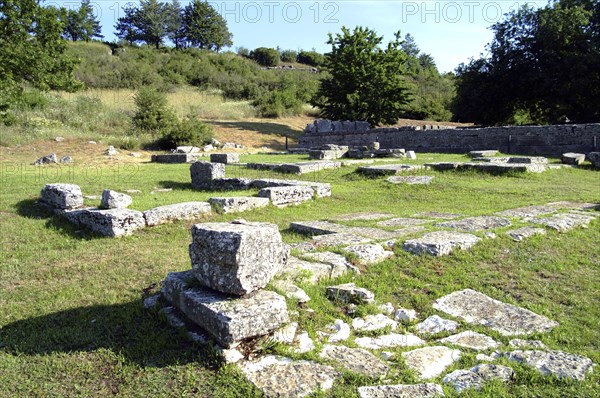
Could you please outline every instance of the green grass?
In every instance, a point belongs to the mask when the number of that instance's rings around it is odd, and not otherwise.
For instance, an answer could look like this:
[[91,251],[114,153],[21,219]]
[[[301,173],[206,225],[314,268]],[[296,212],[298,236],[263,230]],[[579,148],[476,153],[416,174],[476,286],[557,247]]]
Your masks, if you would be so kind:
[[[0,199],[0,397],[41,396],[145,396],[253,397],[261,394],[232,366],[220,366],[212,351],[194,345],[158,318],[157,314],[142,309],[141,297],[143,290],[161,282],[167,272],[189,269],[190,222],[179,222],[138,231],[132,236],[116,239],[94,237],[45,212],[35,202],[45,182],[71,182],[80,185],[85,195],[99,195],[104,187],[117,190],[140,189],[131,208],[145,210],[155,206],[218,196],[248,195],[254,192],[209,192],[192,190],[189,184],[189,165],[139,164],[85,168],[81,166],[36,168],[24,165],[20,169],[3,158]],[[495,298],[525,307],[561,323],[552,333],[534,335],[552,348],[583,355],[600,364],[600,250],[600,221],[595,220],[588,229],[579,229],[563,234],[552,232],[517,243],[500,233],[496,240],[484,240],[469,251],[459,251],[442,258],[412,256],[397,248],[395,257],[371,267],[359,276],[349,275],[316,285],[300,284],[312,298],[305,308],[290,302],[289,307],[300,314],[293,318],[314,337],[336,318],[351,321],[342,309],[325,298],[325,287],[332,282],[353,282],[374,292],[378,303],[389,302],[419,311],[421,319],[435,312],[430,305],[439,297],[458,289],[473,288]],[[561,169],[533,175],[491,176],[474,172],[456,173],[426,172],[436,178],[430,186],[410,186],[387,184],[384,179],[367,179],[354,174],[355,166],[300,176],[300,179],[332,182],[333,196],[290,208],[279,209],[271,207],[241,214],[213,215],[196,221],[226,221],[236,218],[277,223],[287,243],[302,239],[288,229],[290,221],[324,219],[342,214],[363,211],[388,212],[400,217],[428,210],[453,212],[465,215],[483,215],[510,208],[562,200],[600,203],[600,172],[582,169]],[[482,390],[462,393],[467,397],[599,396],[600,377],[597,370],[580,383],[541,376],[535,371],[503,359],[499,362],[516,369],[516,380],[509,385],[491,383]],[[318,396],[335,397],[356,397],[359,384],[377,382],[346,373],[330,392]],[[394,374],[388,377],[390,384],[418,381],[403,365],[399,349],[395,349]],[[298,178],[292,176],[228,167],[229,176]],[[243,157],[241,161],[290,161],[307,159],[299,155],[285,157],[260,155]],[[476,353],[465,349],[463,358],[447,371],[474,366]],[[459,155],[419,154],[418,162],[466,159]],[[506,344],[510,339],[483,327],[466,327],[462,329],[483,332]],[[359,314],[373,313],[373,306],[358,306]],[[458,396],[451,387],[444,386],[446,396]],[[287,352],[278,345],[266,348],[277,353]],[[298,355],[294,358],[318,359],[315,354]],[[152,194],[153,189],[166,187],[174,190]],[[352,225],[375,226],[375,222],[359,222]],[[316,311],[309,316],[306,307]]]

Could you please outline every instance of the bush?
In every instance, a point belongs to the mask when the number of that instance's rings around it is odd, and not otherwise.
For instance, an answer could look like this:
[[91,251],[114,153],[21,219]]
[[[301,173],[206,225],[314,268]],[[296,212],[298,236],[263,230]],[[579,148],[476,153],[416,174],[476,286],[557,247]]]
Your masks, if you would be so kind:
[[187,145],[194,146],[201,146],[210,143],[213,137],[213,132],[212,127],[201,122],[187,118],[182,121],[177,123],[167,130],[167,132],[162,136],[161,145],[169,149],[173,149],[179,146]]
[[282,50],[280,56],[281,61],[286,62],[295,62],[298,55],[297,51],[291,50]]
[[272,118],[290,115],[296,115],[302,113],[303,104],[307,101],[305,97],[306,93],[301,89],[302,85],[299,80],[295,80],[290,74],[284,76],[279,87],[267,90],[263,90],[252,103],[256,110],[258,116]]
[[134,126],[143,131],[150,131],[161,132],[175,125],[177,121],[174,111],[168,105],[166,95],[152,88],[142,88],[137,93],[134,100],[137,109],[133,119]]
[[314,51],[300,51],[297,56],[297,62],[304,64],[310,65],[315,67],[320,66],[324,63],[325,59],[324,55]]
[[263,66],[270,67],[278,65],[280,60],[279,52],[275,49],[271,48],[260,47],[250,52],[250,58],[254,60],[258,63]]

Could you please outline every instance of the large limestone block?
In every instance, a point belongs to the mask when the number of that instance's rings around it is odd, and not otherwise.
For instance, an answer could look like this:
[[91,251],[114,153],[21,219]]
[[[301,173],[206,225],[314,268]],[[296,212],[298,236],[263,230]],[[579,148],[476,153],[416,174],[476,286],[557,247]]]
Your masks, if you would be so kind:
[[258,194],[259,197],[269,198],[269,199],[273,205],[278,206],[295,205],[307,201],[312,200],[315,194],[314,190],[308,186],[287,186],[285,187],[271,187],[262,189]]
[[568,353],[560,351],[551,351],[529,350],[526,351],[518,350],[504,354],[508,359],[520,362],[536,369],[541,373],[545,375],[553,375],[559,378],[569,378],[581,381],[585,379],[586,374],[592,371],[594,365],[591,359],[583,356]]
[[575,165],[579,165],[583,164],[586,158],[586,154],[568,152],[570,153],[566,153],[562,154],[561,158],[561,162],[564,164]]
[[216,292],[210,289],[199,287],[194,287],[194,278],[191,270],[186,272],[169,273],[163,282],[162,289],[163,297],[188,317],[188,319],[210,333],[221,346],[228,347],[247,338],[265,335],[277,329],[289,320],[285,298],[271,291],[261,290],[247,297],[233,297]]
[[219,154],[211,154],[210,157],[211,162],[218,163],[228,164],[235,163],[239,163],[240,159],[239,154],[235,153],[221,153]]
[[461,354],[459,350],[455,350],[441,346],[434,346],[430,347],[426,347],[402,353],[406,366],[411,369],[414,370],[421,379],[427,379],[435,377],[441,374],[449,366],[460,359]]
[[214,207],[217,212],[224,213],[232,213],[243,212],[245,211],[268,206],[269,202],[269,198],[253,197],[214,197],[209,199],[209,203]]
[[432,383],[424,383],[426,384],[404,385],[390,385],[368,386],[358,387],[359,398],[426,398],[443,397],[444,395],[442,387],[440,385]]
[[196,277],[203,285],[224,293],[242,295],[264,288],[273,276],[285,267],[289,254],[289,246],[283,243],[277,225],[265,223],[205,223],[193,225],[192,230],[192,242],[189,249],[193,269]]
[[406,241],[403,245],[404,250],[414,254],[429,254],[439,256],[450,254],[454,249],[454,248],[467,249],[482,239],[470,234],[445,231],[436,231],[424,235],[423,237]]
[[529,310],[496,300],[484,294],[471,289],[464,289],[442,297],[433,304],[434,308],[461,319],[468,323],[473,323],[487,326],[503,335],[523,335],[542,332],[550,332],[558,323]]
[[339,345],[325,345],[320,354],[320,358],[332,361],[338,363],[344,368],[354,373],[376,378],[385,377],[389,371],[389,367],[374,355],[366,350],[359,348],[351,348]]
[[40,201],[49,206],[56,209],[73,209],[83,205],[83,196],[79,185],[60,183],[54,184],[46,184],[40,194]]
[[79,210],[70,213],[67,217],[70,221],[78,223],[86,227],[94,232],[104,236],[115,237],[130,235],[134,231],[146,226],[145,220],[142,212],[128,209],[117,208],[105,210],[89,209]]
[[100,207],[105,209],[120,208],[126,208],[132,203],[132,199],[129,195],[111,190],[103,190]]
[[211,212],[211,207],[209,203],[205,202],[186,202],[169,205],[161,206],[148,210],[143,213],[148,226],[153,226],[176,220],[193,219],[203,214],[207,214]]
[[200,162],[194,162],[190,167],[191,183],[193,187],[200,188],[210,188],[213,180],[225,177],[225,165],[222,163]]

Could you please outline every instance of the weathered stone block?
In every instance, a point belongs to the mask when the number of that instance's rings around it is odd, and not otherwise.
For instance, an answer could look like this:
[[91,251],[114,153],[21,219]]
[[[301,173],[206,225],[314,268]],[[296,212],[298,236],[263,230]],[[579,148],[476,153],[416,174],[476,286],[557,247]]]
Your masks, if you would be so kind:
[[392,164],[388,165],[364,166],[358,168],[357,172],[366,176],[372,177],[387,176],[395,175],[403,172],[417,170],[422,169],[422,166],[418,166],[402,164]]
[[155,154],[151,156],[151,161],[157,163],[165,163],[169,164],[184,163],[191,163],[196,161],[200,158],[200,154],[190,153],[172,153],[170,154]]
[[242,295],[264,288],[273,276],[285,267],[289,254],[289,246],[283,243],[277,225],[264,223],[247,223],[243,224],[223,223],[205,223],[193,225],[192,230],[192,242],[189,249],[194,274],[201,284],[224,293]]
[[593,368],[593,362],[589,358],[579,355],[572,354],[560,351],[540,351],[536,350],[524,351],[518,350],[504,354],[508,359],[520,362],[536,369],[541,373],[545,375],[553,375],[559,378],[569,378],[580,381],[584,380],[587,373],[591,372]]
[[102,194],[101,202],[100,207],[104,209],[121,208],[126,208],[132,203],[132,199],[129,195],[110,190],[104,190]]
[[193,219],[203,214],[207,214],[211,212],[211,207],[209,203],[205,202],[186,202],[169,205],[161,206],[143,212],[144,217],[148,226],[153,226],[176,220]]
[[426,398],[443,397],[444,395],[442,387],[440,385],[432,383],[425,383],[427,384],[403,385],[391,385],[367,386],[359,387],[358,391],[360,398],[386,398],[397,397]]
[[210,157],[210,161],[214,163],[221,163],[225,164],[238,163],[240,162],[240,159],[239,154],[235,153],[223,153],[219,154],[211,154]]
[[414,254],[431,254],[437,256],[446,255],[451,253],[453,249],[457,247],[463,249],[467,249],[482,239],[470,234],[444,231],[435,231],[427,234],[420,238],[409,240],[403,243],[403,249]]
[[146,225],[142,212],[128,209],[118,208],[105,210],[87,209],[75,211],[68,217],[71,221],[79,223],[94,232],[104,236],[114,237],[118,237],[131,234],[135,230],[145,227]]
[[176,153],[198,153],[200,152],[200,148],[199,147],[191,146],[178,146],[176,149]]
[[209,199],[209,203],[217,212],[224,213],[232,213],[243,212],[245,211],[268,206],[269,202],[269,198],[255,197],[214,197]]
[[333,361],[338,363],[344,368],[352,372],[375,378],[385,377],[390,370],[389,366],[384,363],[371,353],[361,348],[350,348],[345,346],[331,345],[325,345],[320,354],[320,358]]
[[57,183],[55,184],[46,184],[40,194],[40,201],[49,206],[56,209],[72,209],[77,208],[83,205],[83,196],[80,187],[77,185],[71,184]]
[[496,156],[498,152],[497,150],[476,150],[475,151],[471,151],[467,154],[472,158],[483,157],[489,157]]
[[416,372],[421,379],[428,379],[440,375],[449,366],[460,359],[461,354],[459,350],[453,350],[449,348],[441,346],[434,346],[430,347],[426,347],[407,352],[402,353],[406,366]]
[[219,344],[225,347],[229,347],[235,343],[248,338],[265,335],[277,329],[289,320],[285,298],[271,291],[261,290],[248,297],[234,298],[206,288],[193,287],[194,279],[191,271],[169,273],[163,282],[162,289],[163,297],[187,316],[189,320],[193,322],[211,334]]
[[210,188],[213,180],[223,178],[225,177],[225,165],[221,163],[201,162],[195,162],[190,166],[191,182],[192,186],[198,188]]
[[592,164],[594,168],[600,169],[600,152],[591,152],[587,154],[587,158]]
[[364,288],[359,288],[353,283],[347,283],[341,285],[331,286],[327,287],[326,292],[327,297],[334,301],[338,301],[346,303],[369,303],[374,302],[374,294],[368,290]]
[[561,158],[561,162],[564,164],[576,165],[580,165],[584,163],[586,156],[585,154],[575,153],[573,153],[569,152],[571,153],[566,153],[562,154]]
[[272,204],[276,206],[282,206],[299,204],[306,201],[312,200],[315,194],[313,189],[308,186],[288,186],[286,187],[274,187],[262,189],[258,194],[259,197],[269,198]]

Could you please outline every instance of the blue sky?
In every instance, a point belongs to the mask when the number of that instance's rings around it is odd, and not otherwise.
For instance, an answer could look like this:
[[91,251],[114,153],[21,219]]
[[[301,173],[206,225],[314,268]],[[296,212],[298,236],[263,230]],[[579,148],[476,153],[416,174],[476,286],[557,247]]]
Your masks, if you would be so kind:
[[[492,40],[492,32],[488,29],[492,24],[501,20],[503,15],[526,3],[534,7],[544,6],[548,1],[454,1],[450,0],[436,1],[328,1],[302,0],[214,1],[208,1],[224,16],[233,35],[232,51],[241,46],[251,49],[259,47],[279,47],[283,49],[313,49],[325,53],[331,49],[326,43],[329,33],[339,33],[342,26],[353,28],[357,26],[369,27],[384,37],[384,43],[392,39],[394,32],[400,30],[403,36],[408,32],[414,37],[421,51],[432,55],[440,71],[452,71],[460,63],[485,52],[485,45]],[[117,18],[122,15],[122,7],[129,3],[139,3],[139,1],[105,0],[91,0],[99,17],[105,38],[110,41],[114,40],[114,25]],[[43,4],[77,8],[80,0],[45,0]],[[182,6],[190,2],[185,0],[179,0]]]

